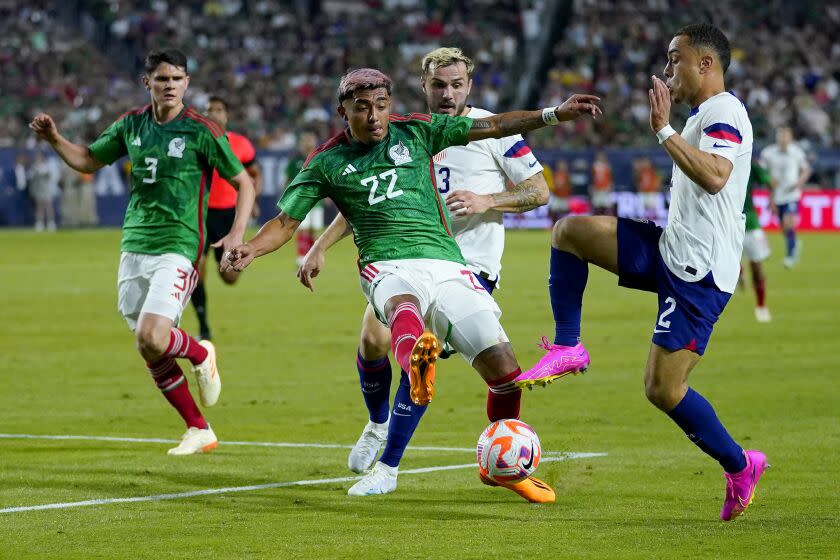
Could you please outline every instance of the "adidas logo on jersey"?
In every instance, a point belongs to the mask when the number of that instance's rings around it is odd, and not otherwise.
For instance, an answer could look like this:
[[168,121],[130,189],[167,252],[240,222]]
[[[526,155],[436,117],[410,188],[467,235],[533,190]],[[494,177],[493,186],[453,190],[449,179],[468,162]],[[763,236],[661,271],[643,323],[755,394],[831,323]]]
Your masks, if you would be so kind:
[[357,171],[357,170],[352,164],[348,164],[344,170],[341,176],[345,176],[349,174]]
[[136,137],[131,143],[132,146],[141,146],[141,141],[139,137]]

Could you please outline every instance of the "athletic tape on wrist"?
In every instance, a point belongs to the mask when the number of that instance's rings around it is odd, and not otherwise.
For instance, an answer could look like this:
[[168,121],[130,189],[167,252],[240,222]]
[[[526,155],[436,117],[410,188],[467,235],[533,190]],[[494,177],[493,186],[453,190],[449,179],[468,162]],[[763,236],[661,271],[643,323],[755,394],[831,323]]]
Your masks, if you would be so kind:
[[668,124],[655,133],[656,134],[659,144],[662,144],[668,138],[677,132]]
[[543,109],[542,114],[542,119],[545,124],[550,125],[556,125],[560,122],[555,112],[556,107],[549,107]]

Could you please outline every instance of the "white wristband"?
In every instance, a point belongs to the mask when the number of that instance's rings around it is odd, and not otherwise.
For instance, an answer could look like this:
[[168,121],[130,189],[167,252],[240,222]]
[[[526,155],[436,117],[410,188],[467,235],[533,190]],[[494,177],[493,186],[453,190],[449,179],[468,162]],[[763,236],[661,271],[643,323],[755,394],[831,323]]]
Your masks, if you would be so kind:
[[556,107],[549,107],[543,109],[542,114],[542,119],[545,124],[550,125],[556,125],[560,123],[560,122],[555,112]]
[[663,127],[663,128],[656,132],[656,134],[659,144],[661,144],[671,136],[677,133],[669,124]]

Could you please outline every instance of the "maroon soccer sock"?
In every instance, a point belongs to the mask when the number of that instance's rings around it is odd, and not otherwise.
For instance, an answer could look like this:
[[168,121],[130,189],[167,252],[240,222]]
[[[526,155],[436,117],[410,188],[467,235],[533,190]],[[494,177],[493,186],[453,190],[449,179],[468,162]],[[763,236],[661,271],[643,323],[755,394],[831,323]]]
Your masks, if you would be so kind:
[[423,319],[416,305],[406,302],[398,305],[390,320],[390,327],[392,338],[392,351],[403,371],[409,372],[410,368],[410,355],[415,343],[425,329]]
[[165,353],[165,357],[187,358],[193,365],[197,365],[203,362],[207,358],[208,352],[202,345],[183,330],[177,327],[172,327],[170,334],[170,341]]
[[205,429],[208,425],[202,415],[189,390],[187,380],[174,358],[170,357],[165,357],[153,364],[146,364],[156,385],[170,404],[175,408],[184,420],[187,426]]
[[514,385],[514,379],[521,374],[521,369],[518,367],[515,371],[502,378],[486,382],[489,387],[487,402],[487,414],[488,418],[491,422],[502,419],[518,419],[520,414],[521,389]]

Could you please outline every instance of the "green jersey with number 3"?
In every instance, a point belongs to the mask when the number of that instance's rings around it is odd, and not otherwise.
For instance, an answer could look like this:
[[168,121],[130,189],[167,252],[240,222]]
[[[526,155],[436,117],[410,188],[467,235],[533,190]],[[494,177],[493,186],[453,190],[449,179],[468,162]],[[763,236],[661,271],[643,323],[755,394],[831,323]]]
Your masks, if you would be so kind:
[[194,262],[198,262],[206,237],[207,192],[214,167],[227,180],[243,171],[243,167],[232,151],[223,130],[216,124],[190,107],[185,107],[177,117],[163,125],[155,122],[151,106],[124,113],[88,147],[92,155],[98,162],[108,165],[127,154],[131,160],[131,193],[123,224],[121,251],[155,255],[170,253],[182,255]]
[[301,171],[287,188],[277,206],[293,219],[302,221],[320,199],[330,197],[352,226],[361,267],[377,261],[426,258],[464,263],[460,250],[451,234],[447,211],[436,186],[432,157],[446,147],[466,144],[472,118],[412,113],[408,115],[391,115],[388,136],[376,145],[368,146],[358,143],[346,131],[328,141],[313,152]]

